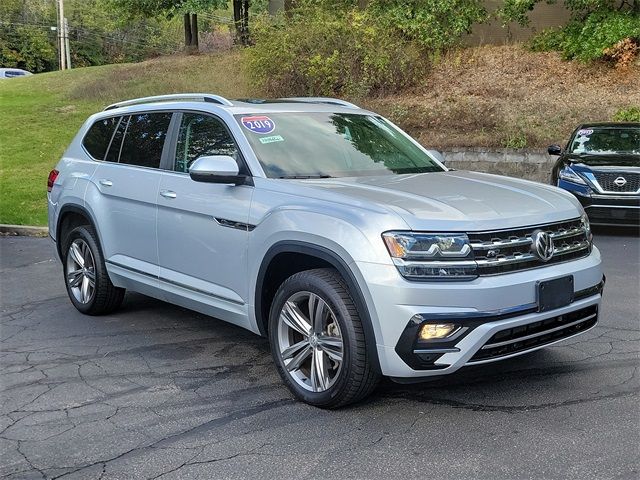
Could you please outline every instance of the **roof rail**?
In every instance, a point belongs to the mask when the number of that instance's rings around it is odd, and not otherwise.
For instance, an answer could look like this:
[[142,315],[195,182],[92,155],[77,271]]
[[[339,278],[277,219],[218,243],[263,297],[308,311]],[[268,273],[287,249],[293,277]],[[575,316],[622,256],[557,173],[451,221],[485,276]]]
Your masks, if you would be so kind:
[[127,106],[166,101],[200,101],[221,104],[221,105],[232,106],[232,102],[222,96],[202,93],[188,93],[184,94],[174,94],[143,97],[124,101],[112,104],[108,106],[104,109],[105,111],[113,109]]
[[310,103],[316,103],[336,105],[343,106],[343,107],[359,109],[360,107],[352,103],[339,99],[328,97],[289,97],[287,98],[282,98],[279,100],[293,101],[297,102]]

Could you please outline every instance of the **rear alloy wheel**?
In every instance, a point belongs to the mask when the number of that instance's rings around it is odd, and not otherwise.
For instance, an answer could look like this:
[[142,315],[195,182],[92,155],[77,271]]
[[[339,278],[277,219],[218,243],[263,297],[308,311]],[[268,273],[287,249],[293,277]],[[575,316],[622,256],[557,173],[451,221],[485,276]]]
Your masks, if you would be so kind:
[[372,368],[365,342],[361,319],[348,289],[341,276],[334,269],[316,269],[297,273],[288,278],[278,289],[271,308],[269,326],[269,336],[273,357],[281,377],[293,394],[304,402],[323,408],[335,408],[356,402],[370,394],[377,384],[379,376]]
[[98,315],[110,313],[119,307],[124,297],[125,289],[114,286],[108,275],[100,246],[93,228],[87,224],[73,229],[64,237],[62,244],[64,277],[67,290],[70,299],[73,304],[80,312],[91,315]]
[[79,304],[88,304],[92,301],[95,294],[95,261],[89,247],[85,241],[80,238],[73,240],[70,246],[67,254],[66,269],[66,277],[69,291]]

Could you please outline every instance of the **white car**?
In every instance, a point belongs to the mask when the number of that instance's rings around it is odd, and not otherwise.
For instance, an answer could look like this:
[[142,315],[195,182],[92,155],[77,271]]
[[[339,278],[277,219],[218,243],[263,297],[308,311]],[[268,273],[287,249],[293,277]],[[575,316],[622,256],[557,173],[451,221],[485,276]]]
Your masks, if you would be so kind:
[[29,76],[33,75],[32,73],[25,70],[20,69],[16,68],[0,68],[0,79],[4,79],[20,77]]
[[321,98],[233,101],[209,94],[186,94],[132,100],[113,105],[87,119],[48,179],[49,230],[63,264],[65,284],[72,303],[81,312],[94,315],[114,312],[128,289],[207,314],[269,337],[274,361],[286,385],[300,399],[318,407],[335,408],[368,396],[382,375],[403,381],[453,373],[461,367],[508,359],[584,332],[596,325],[604,282],[600,254],[593,244],[588,220],[576,197],[554,186],[475,172],[450,171],[405,133],[381,116],[340,100]]

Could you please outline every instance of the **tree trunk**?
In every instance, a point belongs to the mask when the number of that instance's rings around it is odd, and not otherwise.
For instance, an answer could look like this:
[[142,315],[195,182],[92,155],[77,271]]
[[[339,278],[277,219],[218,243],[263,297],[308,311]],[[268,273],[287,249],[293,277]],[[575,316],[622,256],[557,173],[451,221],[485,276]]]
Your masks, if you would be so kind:
[[197,15],[194,13],[190,14],[184,14],[185,47],[185,51],[189,54],[193,54],[197,53],[199,49],[198,34],[198,30]]
[[186,13],[188,14],[184,14],[184,25],[185,45],[185,49],[188,50],[192,42],[192,36],[191,27],[190,14]]
[[243,3],[243,38],[242,45],[249,45],[250,38],[249,37],[249,0],[244,0]]
[[233,0],[233,10],[235,30],[235,43],[245,46],[249,44],[249,31],[248,27],[249,19],[249,0]]
[[242,4],[242,0],[233,0],[233,15],[235,31],[235,43],[241,43],[241,22],[242,16],[241,12]]
[[191,44],[195,52],[199,52],[199,34],[197,14],[193,13],[191,16],[191,22],[192,40]]

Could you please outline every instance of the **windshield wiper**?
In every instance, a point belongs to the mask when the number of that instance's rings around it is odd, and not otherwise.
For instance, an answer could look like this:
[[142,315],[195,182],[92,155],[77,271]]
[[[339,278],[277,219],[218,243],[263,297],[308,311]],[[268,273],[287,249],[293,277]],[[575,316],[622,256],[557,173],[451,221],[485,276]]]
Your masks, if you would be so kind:
[[313,179],[332,178],[336,178],[330,175],[286,175],[284,176],[280,176],[277,178],[282,179]]

